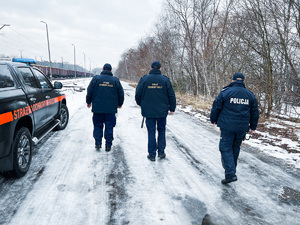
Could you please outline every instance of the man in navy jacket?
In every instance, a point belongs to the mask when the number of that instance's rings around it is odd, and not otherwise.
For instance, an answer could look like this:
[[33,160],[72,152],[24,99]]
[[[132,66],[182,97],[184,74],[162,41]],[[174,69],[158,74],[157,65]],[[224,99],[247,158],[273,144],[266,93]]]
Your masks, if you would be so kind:
[[[147,158],[152,161],[155,161],[156,151],[158,151],[158,157],[162,159],[166,157],[165,151],[166,143],[165,135],[166,125],[166,118],[170,110],[170,114],[172,114],[175,112],[176,104],[176,99],[174,91],[171,83],[168,77],[161,74],[161,65],[159,61],[154,61],[151,66],[151,70],[148,75],[146,75],[140,79],[139,83],[136,89],[135,99],[137,104],[141,107],[143,117],[146,117],[146,124],[148,132],[148,154]],[[158,135],[157,142],[155,137],[156,129],[157,124]]]
[[223,185],[237,180],[236,171],[237,161],[240,150],[240,146],[246,134],[250,130],[251,134],[256,130],[259,118],[258,105],[253,93],[245,88],[244,79],[244,75],[241,73],[237,73],[233,75],[231,84],[223,89],[215,100],[211,111],[210,118],[211,123],[217,124],[221,131],[221,136],[219,145],[219,149],[221,153],[222,164],[225,170],[225,179],[222,180]]
[[116,124],[116,118],[117,108],[121,108],[123,104],[124,100],[124,93],[123,88],[118,78],[114,77],[111,71],[112,69],[111,64],[105,64],[102,71],[100,75],[94,77],[91,81],[87,89],[86,102],[89,109],[92,105],[93,118],[94,130],[93,134],[95,141],[95,146],[98,151],[101,147],[102,143],[103,131],[103,127],[105,123],[105,130],[104,137],[106,141],[106,151],[110,151],[111,149],[113,138],[113,129]]

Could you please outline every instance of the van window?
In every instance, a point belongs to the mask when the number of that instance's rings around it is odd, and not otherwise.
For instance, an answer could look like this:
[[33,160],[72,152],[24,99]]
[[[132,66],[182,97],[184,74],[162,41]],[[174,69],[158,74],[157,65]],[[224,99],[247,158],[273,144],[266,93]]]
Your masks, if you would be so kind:
[[0,88],[3,88],[14,87],[15,85],[14,81],[10,72],[7,66],[8,65],[3,64],[1,65],[0,63]]

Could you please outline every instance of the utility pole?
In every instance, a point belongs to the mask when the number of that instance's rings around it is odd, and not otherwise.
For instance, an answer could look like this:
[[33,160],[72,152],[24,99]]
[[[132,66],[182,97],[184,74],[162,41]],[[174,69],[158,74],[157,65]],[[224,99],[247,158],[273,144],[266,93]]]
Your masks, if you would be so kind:
[[72,44],[74,47],[74,65],[75,77],[76,80],[76,66],[75,68],[76,64],[76,57],[75,50],[75,46],[76,45]]
[[84,57],[84,66],[85,78],[86,76],[86,66],[85,53],[83,53]]
[[52,80],[52,67],[51,62],[50,47],[49,40],[48,27],[47,23],[43,21],[39,21],[46,24],[47,39],[48,45],[48,53],[49,57],[50,69],[50,80]]
[[23,49],[18,50],[20,51],[20,58],[23,58],[22,54],[23,50]]
[[91,76],[91,59],[89,58],[90,63],[89,76],[90,78]]

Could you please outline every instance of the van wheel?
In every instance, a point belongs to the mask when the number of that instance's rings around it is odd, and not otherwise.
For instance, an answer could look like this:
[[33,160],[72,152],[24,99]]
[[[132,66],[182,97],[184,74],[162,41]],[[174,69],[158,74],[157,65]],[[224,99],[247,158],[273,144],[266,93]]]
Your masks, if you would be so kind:
[[61,107],[59,117],[60,122],[55,128],[55,130],[61,130],[65,129],[66,125],[67,126],[69,118],[69,114],[67,106],[64,104],[62,104]]
[[11,174],[16,177],[21,177],[25,175],[29,168],[31,163],[32,155],[32,146],[31,135],[29,131],[26,127],[21,127],[16,133],[13,142],[12,146],[13,156],[13,170]]

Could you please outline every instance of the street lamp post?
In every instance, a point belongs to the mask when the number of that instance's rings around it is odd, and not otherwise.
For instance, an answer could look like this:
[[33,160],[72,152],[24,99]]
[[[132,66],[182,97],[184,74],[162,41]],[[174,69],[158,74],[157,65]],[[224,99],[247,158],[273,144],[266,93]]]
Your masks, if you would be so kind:
[[76,66],[75,68],[76,62],[76,57],[75,50],[75,46],[76,45],[72,44],[74,47],[74,65],[75,77],[76,80]]
[[7,26],[11,26],[9,24],[5,24],[1,26],[0,29],[0,31],[3,27]]
[[89,77],[91,77],[91,59],[89,57],[90,64],[89,73]]
[[83,53],[84,57],[84,66],[85,76],[86,78],[86,66],[85,53]]
[[20,51],[20,58],[23,58],[22,54],[23,50],[23,49],[18,50]]
[[43,21],[39,21],[46,24],[47,39],[48,45],[48,53],[49,57],[50,69],[50,80],[52,80],[52,67],[51,60],[50,47],[49,40],[48,27],[47,23]]

